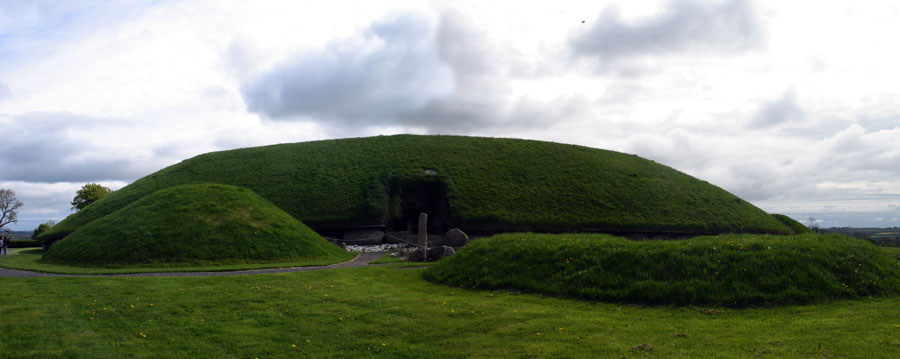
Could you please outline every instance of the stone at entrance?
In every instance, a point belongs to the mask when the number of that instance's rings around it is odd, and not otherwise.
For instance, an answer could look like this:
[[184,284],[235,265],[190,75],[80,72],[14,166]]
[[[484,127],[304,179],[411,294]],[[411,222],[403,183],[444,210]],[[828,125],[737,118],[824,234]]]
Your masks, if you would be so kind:
[[445,257],[455,254],[455,250],[451,247],[447,246],[439,246],[427,250],[427,254],[425,249],[421,248],[416,249],[410,254],[409,259],[410,262],[432,262],[437,261]]
[[444,239],[444,244],[448,246],[455,247],[462,247],[466,245],[469,241],[469,237],[463,231],[458,228],[454,228],[447,232]]
[[410,254],[409,259],[410,262],[425,262],[426,260],[426,253],[424,248],[417,248]]
[[455,250],[451,247],[447,246],[436,247],[429,250],[427,254],[428,260],[432,262],[437,261],[445,257],[455,254]]

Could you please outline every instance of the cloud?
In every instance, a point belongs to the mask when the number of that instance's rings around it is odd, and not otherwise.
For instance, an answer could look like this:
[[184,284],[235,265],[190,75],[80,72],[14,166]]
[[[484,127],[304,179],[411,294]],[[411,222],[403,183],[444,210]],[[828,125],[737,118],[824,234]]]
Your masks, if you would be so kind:
[[515,49],[493,42],[464,16],[454,10],[446,10],[442,13],[437,43],[441,57],[454,72],[454,93],[431,100],[422,109],[398,115],[397,123],[412,127],[424,128],[427,132],[446,133],[475,133],[486,131],[527,129],[552,124],[562,118],[571,118],[582,112],[588,104],[582,95],[560,95],[550,99],[538,99],[514,92],[512,73],[527,67],[515,60]]
[[770,128],[787,123],[804,121],[805,115],[803,109],[798,105],[796,92],[793,89],[785,91],[779,99],[763,104],[756,115],[748,122],[748,127],[757,129]]
[[33,112],[0,121],[6,131],[0,145],[0,169],[0,180],[9,181],[54,182],[78,182],[112,180],[131,180],[146,173],[137,161],[133,161],[125,151],[117,151],[115,147],[99,144],[94,137],[119,125],[112,121],[75,115],[68,113]]
[[313,118],[322,120],[333,126],[372,126],[390,124],[398,114],[418,110],[433,98],[449,94],[453,89],[453,74],[440,58],[435,40],[435,25],[409,14],[374,24],[359,37],[332,42],[326,49],[316,52],[301,53],[278,65],[242,87],[242,92],[249,111],[265,115],[274,120]]
[[613,6],[606,8],[596,20],[592,21],[588,29],[577,33],[568,40],[575,54],[592,57],[604,62],[611,62],[624,58],[647,55],[659,55],[698,51],[703,52],[730,53],[746,51],[760,45],[762,37],[755,12],[747,0],[729,0],[717,3],[692,0],[677,0],[668,2],[661,12],[654,16],[633,22],[627,22],[621,17],[617,8]]
[[[338,130],[336,136],[367,128],[392,128],[407,132],[442,133],[469,133],[501,127],[527,128],[576,114],[588,105],[580,95],[560,96],[549,99],[537,99],[514,93],[509,73],[517,64],[497,60],[506,49],[500,44],[491,43],[467,18],[452,10],[444,10],[440,15],[440,21],[433,24],[411,15],[404,15],[377,22],[357,37],[332,42],[322,51],[300,53],[244,84],[241,89],[248,110],[278,121],[312,121]],[[232,64],[245,64],[249,56],[243,56],[240,50],[232,49]]]
[[[819,165],[823,170],[837,178],[847,181],[862,180],[869,182],[879,178],[895,178],[900,175],[900,148],[896,143],[896,139],[900,137],[900,126],[890,130],[882,130],[869,132],[858,124],[854,124],[817,144],[817,149],[823,154],[819,159]],[[900,194],[900,186],[895,189]]]
[[3,83],[1,81],[0,83],[0,102],[2,102],[12,97],[12,93],[9,87]]

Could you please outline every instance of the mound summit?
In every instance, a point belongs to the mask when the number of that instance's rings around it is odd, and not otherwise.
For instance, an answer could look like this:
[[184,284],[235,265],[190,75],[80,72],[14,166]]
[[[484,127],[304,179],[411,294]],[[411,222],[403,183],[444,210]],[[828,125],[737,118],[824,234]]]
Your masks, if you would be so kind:
[[202,154],[146,176],[66,218],[40,238],[52,243],[157,191],[186,184],[217,183],[249,189],[320,233],[337,233],[348,228],[375,227],[406,229],[421,211],[429,214],[429,232],[441,233],[456,226],[472,234],[510,231],[640,233],[650,235],[694,235],[738,232],[784,234],[794,231],[771,215],[720,188],[666,166],[629,154],[574,145],[528,140],[452,136],[397,135],[282,144]]
[[51,247],[41,260],[46,263],[111,266],[124,265],[147,265],[212,264],[288,261],[311,259],[333,259],[337,262],[352,256],[327,241],[297,220],[248,189],[218,184],[178,185],[154,192],[110,214],[89,223]]

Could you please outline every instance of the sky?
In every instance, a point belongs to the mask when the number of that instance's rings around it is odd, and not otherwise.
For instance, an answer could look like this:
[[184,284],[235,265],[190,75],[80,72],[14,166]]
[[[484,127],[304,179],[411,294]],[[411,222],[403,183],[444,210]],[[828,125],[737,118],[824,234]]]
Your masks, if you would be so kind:
[[117,190],[143,176],[202,153],[269,144],[403,133],[525,138],[574,144],[636,154],[698,177],[750,201],[767,212],[786,214],[808,225],[813,217],[821,227],[900,227],[900,49],[900,4],[893,1],[802,1],[734,0],[493,2],[401,1],[94,1],[0,0],[0,188],[13,189],[24,204],[13,230],[32,230],[40,223],[67,217],[76,189],[93,181]]

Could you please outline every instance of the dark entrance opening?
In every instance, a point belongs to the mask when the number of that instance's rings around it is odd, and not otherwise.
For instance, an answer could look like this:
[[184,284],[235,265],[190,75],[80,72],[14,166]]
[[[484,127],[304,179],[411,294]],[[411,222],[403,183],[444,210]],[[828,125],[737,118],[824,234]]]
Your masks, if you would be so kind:
[[397,187],[392,188],[392,196],[400,208],[399,214],[401,218],[395,218],[390,225],[394,230],[401,231],[405,230],[409,233],[416,233],[418,229],[418,219],[420,213],[426,213],[428,217],[428,224],[427,233],[442,234],[449,230],[450,222],[450,211],[448,195],[448,186],[440,177],[434,176],[405,178],[397,182]]

